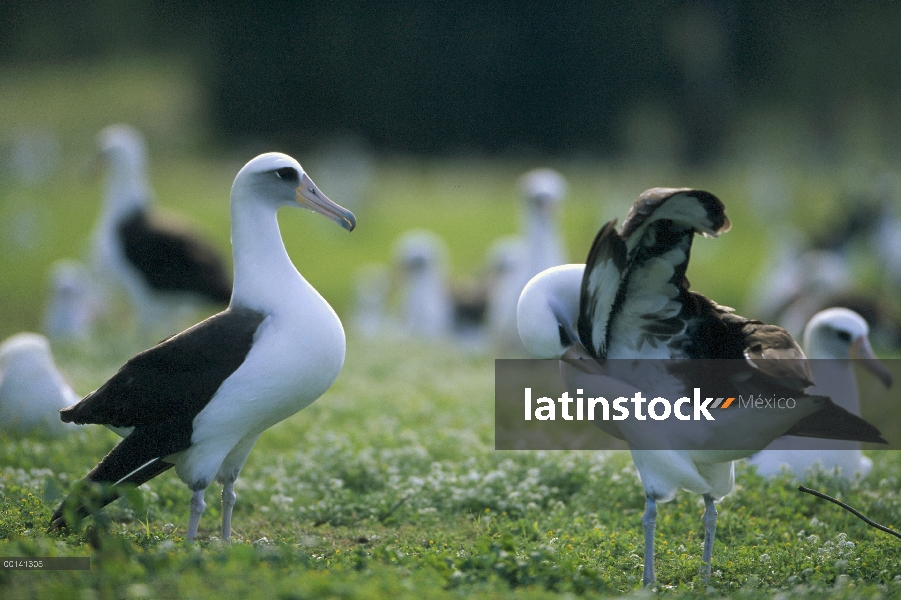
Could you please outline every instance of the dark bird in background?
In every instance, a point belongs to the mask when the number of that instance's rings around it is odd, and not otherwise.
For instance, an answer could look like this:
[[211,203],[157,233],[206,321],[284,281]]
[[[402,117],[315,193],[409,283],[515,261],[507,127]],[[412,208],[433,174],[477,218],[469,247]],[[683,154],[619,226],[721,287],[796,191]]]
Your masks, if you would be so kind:
[[152,193],[148,182],[146,148],[143,138],[133,127],[119,124],[107,127],[98,134],[99,158],[108,167],[104,204],[93,235],[93,263],[99,275],[113,280],[125,289],[133,305],[142,328],[148,330],[169,327],[184,308],[193,308],[200,303],[227,304],[231,295],[231,280],[226,262],[213,246],[199,237],[182,222],[152,210]]
[[751,303],[758,314],[783,326],[793,335],[801,336],[806,325],[817,312],[833,307],[845,307],[858,313],[869,323],[870,337],[877,346],[892,349],[901,349],[901,314],[899,307],[886,299],[896,296],[901,287],[901,216],[898,205],[898,179],[888,173],[875,177],[871,189],[844,194],[829,221],[806,238],[802,232],[795,230],[779,234],[779,248],[789,248],[765,267],[753,288]]

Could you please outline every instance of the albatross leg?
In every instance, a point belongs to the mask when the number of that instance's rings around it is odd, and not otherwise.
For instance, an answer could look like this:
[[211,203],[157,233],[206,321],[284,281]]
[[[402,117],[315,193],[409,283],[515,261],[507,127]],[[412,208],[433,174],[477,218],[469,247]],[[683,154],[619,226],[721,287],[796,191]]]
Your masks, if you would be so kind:
[[221,540],[228,541],[231,534],[231,523],[232,511],[237,499],[236,493],[234,491],[234,480],[230,480],[223,483],[222,496],[222,523]]
[[705,528],[705,535],[702,559],[704,563],[701,568],[700,574],[704,576],[706,582],[709,578],[711,573],[711,568],[713,547],[716,529],[717,512],[713,498],[710,495],[704,494],[705,507],[705,511],[702,517],[702,521]]
[[188,541],[193,541],[196,537],[197,532],[201,516],[205,510],[206,504],[204,500],[204,495],[205,489],[201,489],[194,492],[191,501],[191,508],[189,524],[187,535]]
[[646,509],[642,518],[642,523],[644,527],[645,543],[644,562],[643,581],[643,585],[647,586],[652,584],[656,581],[654,563],[654,537],[656,521],[656,501],[649,496],[646,499]]

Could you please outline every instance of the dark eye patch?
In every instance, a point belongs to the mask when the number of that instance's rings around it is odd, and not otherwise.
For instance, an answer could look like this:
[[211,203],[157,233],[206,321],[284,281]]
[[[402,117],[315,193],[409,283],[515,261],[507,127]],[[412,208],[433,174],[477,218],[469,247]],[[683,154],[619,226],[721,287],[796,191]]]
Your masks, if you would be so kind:
[[837,330],[837,335],[842,341],[846,342],[850,342],[852,338],[851,334],[848,332],[843,330],[839,330],[838,332]]
[[275,172],[278,177],[287,181],[295,184],[299,184],[299,175],[296,169],[292,167],[284,167],[276,170]]

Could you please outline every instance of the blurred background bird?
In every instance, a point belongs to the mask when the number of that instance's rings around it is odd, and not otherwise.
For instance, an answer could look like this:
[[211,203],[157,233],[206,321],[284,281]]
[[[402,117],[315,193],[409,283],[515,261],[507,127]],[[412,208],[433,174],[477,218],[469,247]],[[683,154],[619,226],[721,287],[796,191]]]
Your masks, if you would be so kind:
[[491,257],[501,268],[501,275],[489,291],[486,315],[489,334],[496,352],[501,356],[522,355],[523,350],[516,326],[516,308],[520,293],[531,278],[546,269],[565,263],[565,253],[559,230],[559,218],[560,204],[567,191],[567,184],[561,175],[552,169],[540,168],[528,172],[520,177],[519,188],[521,199],[522,229],[517,242],[507,239],[492,247]]
[[449,258],[446,243],[432,231],[414,230],[405,233],[396,242],[393,265],[399,279],[400,323],[401,329],[408,335],[431,339],[439,339],[450,335],[453,322],[453,305],[449,285]]
[[146,146],[140,133],[129,125],[118,124],[107,127],[97,135],[98,157],[107,167],[106,188],[102,211],[93,234],[93,266],[98,275],[121,286],[126,291],[143,330],[170,334],[185,315],[185,310],[191,311],[201,302],[223,305],[229,302],[231,291],[231,279],[228,266],[218,250],[201,238],[184,223],[170,216],[164,216],[152,209],[153,199],[148,179]]
[[76,403],[81,398],[72,389],[56,366],[48,338],[36,333],[21,333],[10,337],[0,343],[0,430],[27,433],[37,432],[58,435],[74,429],[73,425],[65,424],[60,420],[59,411]]
[[[858,313],[845,308],[835,307],[816,313],[805,328],[803,342],[815,384],[808,392],[830,396],[835,403],[856,415],[861,415],[860,398],[854,364],[862,365],[888,389],[892,384],[892,375],[876,357],[870,344],[868,324]],[[748,461],[763,476],[774,476],[784,469],[798,477],[804,477],[805,472],[818,467],[830,473],[834,472],[847,479],[866,476],[872,468],[872,460],[862,454],[860,443],[851,441],[822,443],[786,436],[775,441]]]
[[107,299],[95,276],[85,264],[72,260],[59,260],[51,266],[50,277],[50,290],[43,320],[43,331],[49,338],[57,340],[79,340],[84,341],[88,339],[99,321],[107,310]]

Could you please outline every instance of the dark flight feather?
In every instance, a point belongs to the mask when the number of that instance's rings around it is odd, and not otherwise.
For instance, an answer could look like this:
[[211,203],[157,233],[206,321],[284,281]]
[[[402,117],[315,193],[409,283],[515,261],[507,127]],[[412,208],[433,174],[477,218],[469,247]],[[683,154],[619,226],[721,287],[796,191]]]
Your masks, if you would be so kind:
[[888,442],[883,438],[879,429],[862,418],[837,405],[829,397],[822,397],[825,401],[822,409],[796,422],[784,435],[854,441],[887,444]]
[[[729,230],[731,224],[725,214],[725,207],[717,197],[707,192],[685,188],[653,188],[641,194],[632,207],[619,232],[615,231],[615,221],[609,222],[602,227],[594,241],[588,256],[581,291],[578,330],[582,344],[598,358],[605,358],[612,322],[621,314],[634,272],[641,272],[642,267],[655,260],[669,262],[674,270],[667,281],[659,281],[660,285],[671,284],[671,298],[684,304],[688,302],[688,282],[685,276],[693,238],[696,233],[715,236]],[[648,314],[643,319],[652,330],[645,333],[652,344],[661,331],[653,322],[666,320],[665,329],[677,334],[677,324],[672,315]],[[671,250],[678,247],[684,252],[681,262],[672,263]],[[613,270],[618,271],[619,277],[611,277]]]
[[254,334],[265,316],[261,313],[243,308],[230,308],[207,319],[188,329],[133,357],[108,381],[77,404],[60,411],[62,420],[79,424],[99,424],[126,427],[154,424],[174,419],[193,418],[206,404],[224,380],[240,366],[251,346]]
[[[596,358],[603,358],[606,352],[609,323],[617,305],[622,302],[622,296],[625,290],[620,284],[627,267],[628,255],[624,241],[616,231],[616,219],[604,224],[598,233],[592,245],[587,259],[580,292],[580,306],[577,330],[582,345]],[[618,277],[611,281],[604,278],[618,272]],[[599,329],[595,324],[602,324]]]

